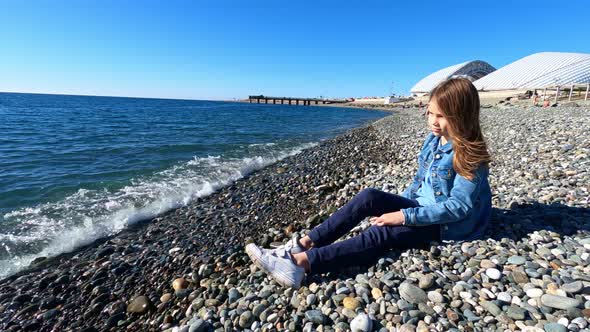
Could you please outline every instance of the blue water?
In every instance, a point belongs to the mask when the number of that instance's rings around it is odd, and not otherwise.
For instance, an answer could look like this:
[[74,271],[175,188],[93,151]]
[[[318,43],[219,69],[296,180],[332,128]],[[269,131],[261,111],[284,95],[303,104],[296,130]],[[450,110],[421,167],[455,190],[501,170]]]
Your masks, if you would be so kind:
[[204,101],[0,93],[0,279],[25,267],[37,257],[48,257],[72,250],[102,237],[115,234],[134,222],[186,204],[193,199],[207,195],[255,170],[312,146],[345,130],[384,116],[382,112],[342,108],[253,104]]

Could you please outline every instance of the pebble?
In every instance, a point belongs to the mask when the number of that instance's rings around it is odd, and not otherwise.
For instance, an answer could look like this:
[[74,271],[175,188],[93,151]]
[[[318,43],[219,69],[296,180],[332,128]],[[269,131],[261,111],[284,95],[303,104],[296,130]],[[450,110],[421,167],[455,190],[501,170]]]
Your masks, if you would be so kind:
[[253,321],[254,317],[251,311],[244,311],[239,317],[238,323],[241,328],[247,328],[251,326]]
[[505,292],[501,292],[497,294],[497,299],[500,301],[507,303],[511,303],[512,299],[512,297],[509,293]]
[[567,332],[567,327],[558,323],[545,323],[543,327],[545,332]]
[[526,259],[524,257],[514,255],[516,256],[510,256],[507,261],[508,264],[517,265],[522,265],[526,263]]
[[418,287],[422,289],[427,289],[433,286],[434,282],[434,275],[430,274],[426,274],[428,275],[424,275],[419,279],[419,283]]
[[317,310],[310,310],[305,312],[305,318],[309,321],[315,324],[319,325],[324,324],[326,318],[324,314],[321,311]]
[[482,307],[494,316],[498,316],[502,313],[502,309],[498,307],[495,303],[488,301],[482,301],[481,306],[482,304]]
[[538,288],[529,288],[531,289],[526,290],[526,295],[531,298],[537,298],[542,296],[544,291]]
[[429,291],[427,295],[427,298],[431,301],[435,303],[443,303],[444,301],[443,295],[436,291]]
[[399,293],[402,298],[409,302],[414,304],[423,303],[427,301],[427,294],[420,288],[411,284],[406,282],[407,283],[402,283],[399,287]]
[[553,308],[561,309],[566,310],[564,309],[574,308],[580,306],[581,304],[579,300],[567,297],[548,294],[544,294],[541,298],[541,301],[543,305]]
[[494,268],[487,268],[485,274],[490,278],[494,280],[499,280],[501,277],[501,273],[498,269]]
[[350,297],[347,297],[343,299],[343,306],[346,308],[353,310],[360,306],[360,302],[354,298]]
[[178,278],[174,280],[172,284],[173,289],[176,291],[184,289],[188,287],[188,282],[183,278]]
[[368,332],[372,330],[372,320],[365,314],[362,313],[358,315],[350,322],[350,328],[352,332]]
[[519,307],[513,305],[511,306],[510,306],[506,312],[507,316],[513,319],[518,320],[523,320],[525,317],[525,310]]
[[580,281],[574,281],[574,282],[563,284],[561,287],[562,290],[568,293],[573,294],[579,293],[584,287],[583,283]]
[[127,307],[127,312],[141,314],[147,313],[146,312],[151,309],[152,305],[148,297],[144,296],[139,296],[135,298],[131,301],[131,302]]

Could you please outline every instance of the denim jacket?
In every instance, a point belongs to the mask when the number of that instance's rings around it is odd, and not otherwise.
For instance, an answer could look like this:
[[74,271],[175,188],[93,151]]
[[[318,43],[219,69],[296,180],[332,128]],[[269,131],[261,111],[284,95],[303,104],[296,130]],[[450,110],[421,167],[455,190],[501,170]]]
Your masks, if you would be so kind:
[[416,199],[416,194],[423,181],[430,164],[432,163],[431,174],[432,185],[435,196],[436,203],[432,205],[407,208],[401,210],[405,218],[405,225],[412,226],[441,225],[441,240],[472,240],[482,236],[490,219],[491,211],[491,192],[488,181],[489,168],[482,166],[477,170],[474,179],[470,180],[456,173],[452,166],[453,156],[452,141],[439,147],[439,138],[431,133],[427,138],[418,157],[419,168],[411,184],[401,195],[409,199]]

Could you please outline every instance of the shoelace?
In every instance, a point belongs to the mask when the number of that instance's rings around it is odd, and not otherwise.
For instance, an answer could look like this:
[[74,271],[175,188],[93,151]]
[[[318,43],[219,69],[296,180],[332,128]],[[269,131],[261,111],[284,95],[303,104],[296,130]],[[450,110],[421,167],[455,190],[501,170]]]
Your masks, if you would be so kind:
[[295,242],[297,241],[295,237],[293,238],[283,245],[278,247],[277,249],[283,249],[287,251],[291,251],[295,246]]

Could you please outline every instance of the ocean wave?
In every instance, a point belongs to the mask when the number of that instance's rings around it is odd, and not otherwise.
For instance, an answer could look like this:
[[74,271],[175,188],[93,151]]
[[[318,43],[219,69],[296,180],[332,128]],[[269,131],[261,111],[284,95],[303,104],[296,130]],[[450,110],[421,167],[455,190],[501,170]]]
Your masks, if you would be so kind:
[[[195,199],[209,195],[220,188],[228,185],[254,171],[316,145],[316,143],[309,143],[285,149],[266,149],[259,154],[241,158],[226,158],[222,156],[211,156],[193,159],[147,177],[132,179],[129,185],[115,191],[82,189],[58,202],[47,203],[32,207],[21,208],[4,214],[0,232],[0,278],[4,278],[29,266],[36,258],[54,256],[71,251],[105,237],[115,235],[127,227],[139,221],[149,219],[172,209],[183,206]],[[262,144],[267,147],[276,147],[274,143]]]

